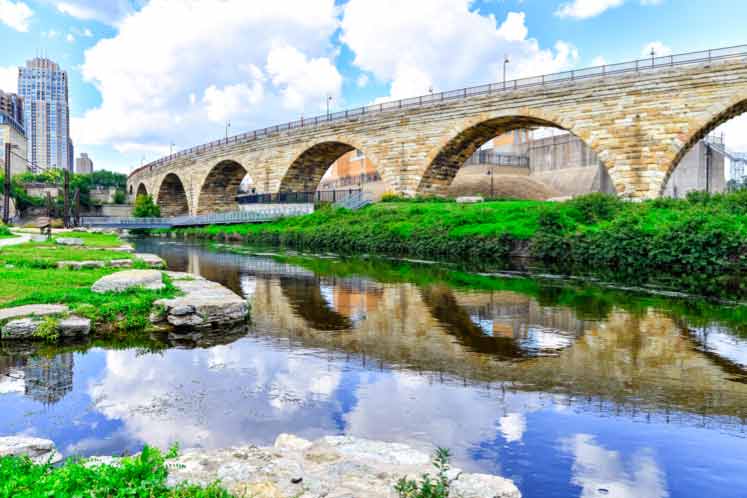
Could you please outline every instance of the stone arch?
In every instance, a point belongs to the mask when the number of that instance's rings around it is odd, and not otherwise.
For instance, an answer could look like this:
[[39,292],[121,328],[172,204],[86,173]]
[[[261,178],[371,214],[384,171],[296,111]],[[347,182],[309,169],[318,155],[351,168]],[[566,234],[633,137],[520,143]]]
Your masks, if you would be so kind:
[[156,194],[156,203],[160,206],[162,216],[167,217],[177,216],[189,214],[190,210],[187,195],[184,184],[179,176],[174,173],[169,173],[162,180]]
[[671,176],[687,153],[701,140],[718,127],[731,119],[747,112],[747,93],[741,93],[725,103],[716,104],[707,110],[705,119],[691,121],[688,132],[679,134],[673,145],[671,154],[666,157],[665,173],[657,195],[661,196],[664,192]]
[[197,215],[215,212],[238,211],[239,207],[236,198],[240,184],[247,173],[247,169],[235,160],[227,159],[219,162],[211,168],[200,189],[196,211]]
[[427,155],[421,171],[415,193],[422,195],[432,195],[443,196],[457,172],[471,155],[487,141],[497,136],[519,128],[550,127],[564,130],[578,137],[595,152],[612,179],[615,189],[618,193],[626,191],[622,180],[618,178],[610,164],[614,164],[614,157],[608,152],[600,149],[596,141],[585,131],[577,130],[572,122],[544,112],[524,108],[513,112],[483,113],[477,116],[461,120],[455,125],[451,126]]
[[380,168],[380,163],[378,159],[355,140],[345,137],[331,137],[323,140],[311,143],[305,143],[294,151],[293,160],[284,173],[280,181],[278,192],[290,192],[313,191],[317,189],[323,176],[335,161],[345,154],[356,149],[362,151],[378,171],[384,181],[388,181],[385,174]]
[[140,182],[138,186],[136,193],[136,197],[138,197],[142,195],[146,195],[145,196],[149,195],[147,188],[144,183]]
[[132,196],[133,194],[133,187],[131,184],[129,187],[129,195]]

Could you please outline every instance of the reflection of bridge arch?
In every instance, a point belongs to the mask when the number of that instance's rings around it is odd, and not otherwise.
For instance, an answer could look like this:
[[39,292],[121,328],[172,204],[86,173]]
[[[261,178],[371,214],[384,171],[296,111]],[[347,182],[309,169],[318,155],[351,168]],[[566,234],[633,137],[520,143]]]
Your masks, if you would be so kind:
[[296,314],[305,321],[308,326],[317,330],[325,331],[348,330],[352,328],[353,324],[349,318],[334,310],[322,294],[318,279],[304,279],[281,277],[280,284],[283,294]]

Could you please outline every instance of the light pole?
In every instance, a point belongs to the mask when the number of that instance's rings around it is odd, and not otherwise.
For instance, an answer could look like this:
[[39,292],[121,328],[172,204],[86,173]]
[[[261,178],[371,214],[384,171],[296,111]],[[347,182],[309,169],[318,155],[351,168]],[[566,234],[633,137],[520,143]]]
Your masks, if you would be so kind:
[[491,162],[489,165],[489,169],[487,173],[490,177],[490,198],[493,199],[494,197],[494,173],[493,168],[494,166]]
[[650,53],[651,57],[651,67],[653,68],[655,64],[655,57],[656,51],[655,53],[655,49],[652,45]]
[[327,95],[326,104],[326,112],[327,118],[329,121],[330,113],[330,102],[331,102],[333,98],[331,95]]
[[504,54],[503,69],[503,85],[504,91],[506,88],[506,71],[507,65],[510,61],[510,60],[507,54],[505,56]]
[[228,141],[229,130],[231,125],[230,120],[227,120],[226,123],[226,130],[225,134],[226,142]]
[[173,153],[173,149],[175,146],[175,145],[172,141],[170,144],[170,155],[174,154]]

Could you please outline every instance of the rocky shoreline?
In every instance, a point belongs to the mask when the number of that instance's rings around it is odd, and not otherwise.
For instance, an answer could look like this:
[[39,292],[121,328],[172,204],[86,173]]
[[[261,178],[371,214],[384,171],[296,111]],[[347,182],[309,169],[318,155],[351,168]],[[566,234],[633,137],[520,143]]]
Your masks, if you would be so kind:
[[[237,496],[249,496],[253,498],[389,498],[397,496],[394,487],[401,477],[416,479],[426,473],[435,474],[429,454],[404,444],[378,441],[346,436],[326,436],[314,441],[305,440],[290,434],[280,434],[272,447],[259,447],[251,445],[209,450],[199,449],[188,449],[175,458],[168,461],[168,484],[173,487],[183,483],[206,485],[217,481],[230,492]],[[521,498],[519,490],[511,480],[488,474],[466,473],[457,468],[450,468],[448,472],[450,498]],[[0,457],[8,455],[26,455],[36,462],[59,462],[61,458],[52,441],[37,438],[9,437],[0,439]],[[118,457],[103,456],[89,458],[90,465],[117,465]]]

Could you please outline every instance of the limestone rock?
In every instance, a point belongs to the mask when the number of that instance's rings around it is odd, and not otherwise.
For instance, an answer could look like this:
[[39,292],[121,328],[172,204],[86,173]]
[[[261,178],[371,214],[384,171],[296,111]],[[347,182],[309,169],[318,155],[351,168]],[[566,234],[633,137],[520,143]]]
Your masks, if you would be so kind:
[[38,305],[27,305],[9,308],[0,309],[0,321],[31,316],[41,316],[59,314],[67,312],[69,308],[65,305],[57,304],[42,304]]
[[158,255],[146,253],[135,253],[134,256],[137,259],[145,263],[148,267],[155,268],[165,268],[166,264],[164,260],[160,257]]
[[59,245],[74,246],[82,246],[84,245],[84,241],[82,239],[78,238],[67,238],[61,237],[55,239],[55,243]]
[[19,319],[11,320],[3,326],[0,335],[4,339],[29,339],[33,337],[41,322],[40,320],[32,318],[21,318]]
[[109,262],[109,266],[111,267],[118,268],[129,268],[133,266],[133,261],[129,259],[114,259]]
[[46,242],[48,239],[48,237],[43,235],[32,235],[29,239],[33,242]]
[[91,320],[87,318],[72,315],[59,321],[58,327],[61,337],[75,337],[87,335],[91,332]]
[[521,494],[513,482],[509,480],[495,475],[479,474],[461,474],[458,478],[451,483],[449,497],[452,498],[520,498]]
[[313,443],[310,441],[303,439],[291,434],[280,434],[276,439],[274,445],[274,449],[285,450],[290,450],[303,451],[311,447]]
[[151,321],[155,323],[166,321],[174,327],[196,328],[209,327],[215,325],[231,323],[244,320],[248,312],[248,306],[245,300],[221,284],[188,274],[176,272],[165,272],[171,278],[175,286],[185,294],[177,298],[157,300],[154,305],[163,308],[163,313],[154,313],[151,317]]
[[51,440],[31,437],[11,436],[9,437],[0,437],[0,457],[5,456],[27,456],[34,462],[39,464],[50,463],[56,463],[62,460],[62,457]]
[[98,261],[90,260],[88,261],[61,261],[57,263],[57,268],[63,269],[67,268],[68,269],[76,270],[98,268],[102,268],[106,265],[104,261]]
[[156,270],[128,270],[104,276],[92,285],[92,291],[96,293],[117,292],[121,292],[133,288],[142,288],[152,290],[156,290],[163,289],[165,286],[161,272]]
[[479,203],[484,201],[483,197],[479,196],[462,196],[456,198],[456,202],[460,204],[475,203]]

